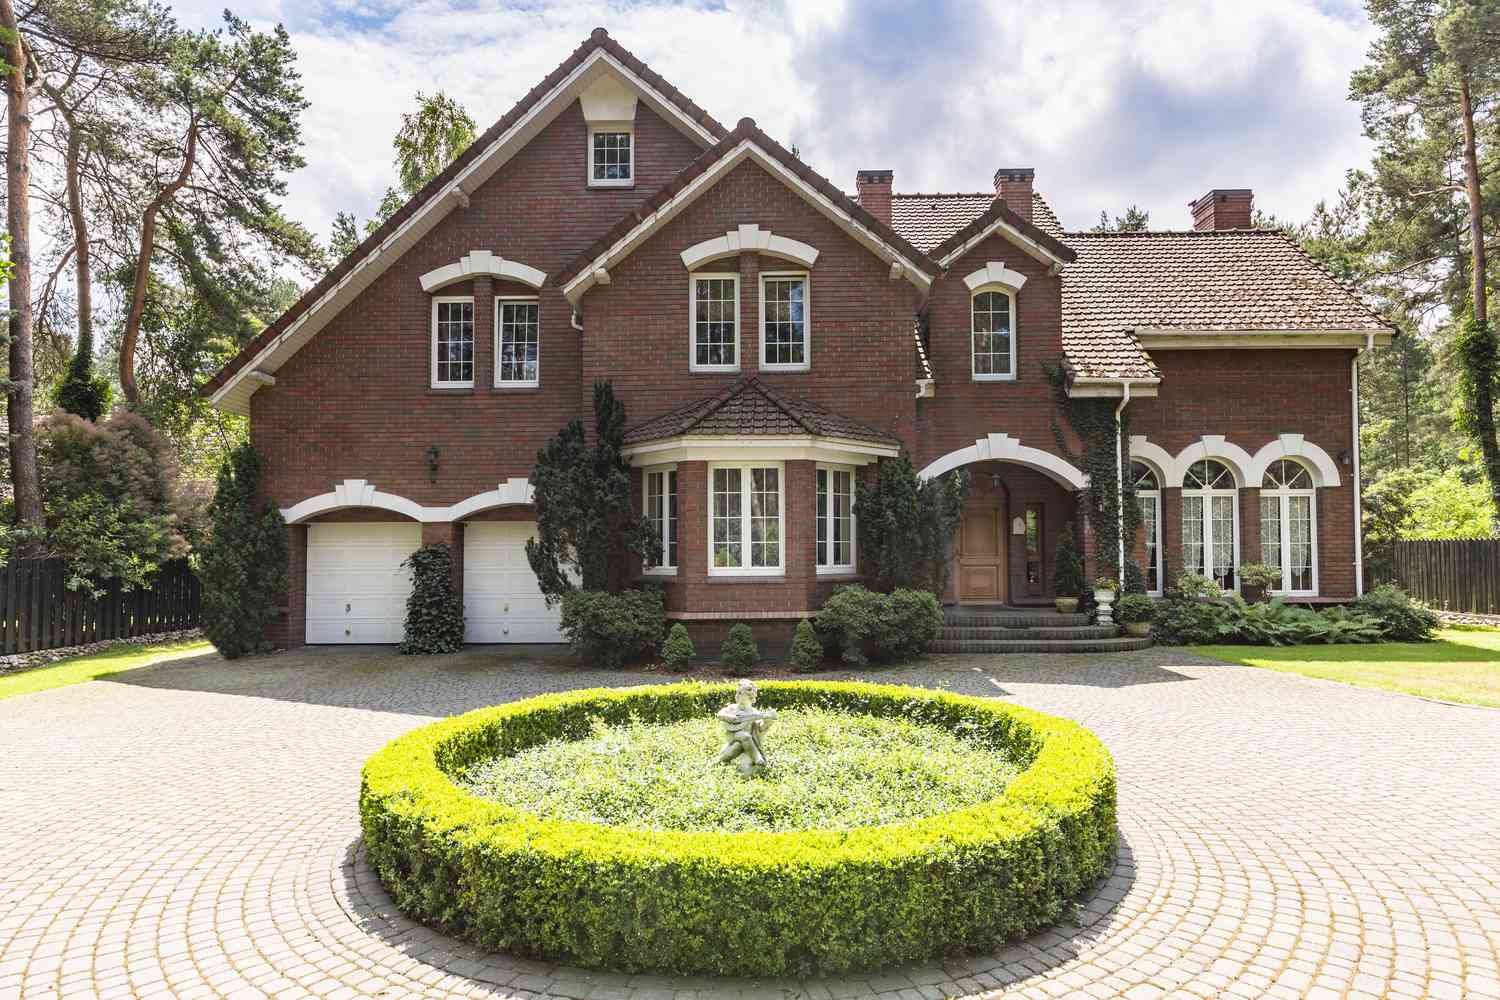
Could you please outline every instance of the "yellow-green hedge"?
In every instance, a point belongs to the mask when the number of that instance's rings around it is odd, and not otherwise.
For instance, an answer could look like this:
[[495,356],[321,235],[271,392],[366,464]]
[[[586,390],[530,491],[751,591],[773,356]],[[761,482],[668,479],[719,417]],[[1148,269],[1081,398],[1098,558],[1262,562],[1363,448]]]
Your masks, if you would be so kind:
[[555,739],[587,736],[590,720],[672,722],[715,711],[733,696],[731,685],[680,684],[556,694],[479,710],[415,730],[388,745],[366,763],[359,806],[367,856],[400,908],[413,918],[485,947],[509,953],[627,971],[753,975],[829,974],[985,949],[1057,921],[1067,901],[1110,868],[1117,838],[1113,758],[1093,734],[1073,722],[1001,702],[888,685],[818,682],[761,683],[760,704],[780,709],[811,705],[971,730],[986,744],[1008,754],[1023,770],[998,799],[918,821],[852,830],[728,833],[633,830],[541,818],[467,793],[449,778],[472,762]]

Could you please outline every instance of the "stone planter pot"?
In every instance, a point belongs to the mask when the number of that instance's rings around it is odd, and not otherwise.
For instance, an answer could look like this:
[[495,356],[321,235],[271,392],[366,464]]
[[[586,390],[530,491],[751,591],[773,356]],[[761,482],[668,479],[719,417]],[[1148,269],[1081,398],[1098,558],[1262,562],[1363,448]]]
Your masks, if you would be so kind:
[[1095,602],[1101,605],[1108,605],[1113,603],[1116,597],[1116,591],[1107,589],[1096,589],[1093,593]]
[[1054,601],[1056,609],[1059,613],[1066,614],[1076,613],[1079,602],[1079,598],[1073,597],[1057,597]]
[[1149,622],[1132,622],[1125,624],[1124,628],[1127,635],[1132,637],[1141,638],[1148,637],[1151,632],[1152,624]]
[[1112,605],[1116,597],[1116,591],[1108,589],[1096,589],[1093,593],[1096,604],[1096,623],[1100,625],[1113,625],[1112,612]]

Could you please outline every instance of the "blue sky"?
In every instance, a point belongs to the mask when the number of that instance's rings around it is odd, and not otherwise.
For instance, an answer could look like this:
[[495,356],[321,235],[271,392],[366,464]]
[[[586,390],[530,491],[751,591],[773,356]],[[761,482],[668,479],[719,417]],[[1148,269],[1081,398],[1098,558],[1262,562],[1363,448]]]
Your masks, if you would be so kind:
[[[1156,227],[1186,228],[1188,202],[1212,187],[1252,187],[1259,207],[1298,220],[1369,158],[1356,107],[1346,100],[1349,74],[1361,61],[1372,34],[1359,3],[1280,0],[1126,2],[1119,0],[900,3],[893,0],[754,2],[489,2],[462,0],[228,0],[231,8],[260,26],[282,21],[292,33],[311,106],[304,122],[308,166],[291,179],[288,210],[324,236],[338,209],[368,216],[392,178],[390,138],[417,90],[443,89],[463,103],[483,129],[533,86],[598,24],[730,127],[746,114],[835,182],[851,190],[857,168],[893,168],[897,191],[986,190],[997,166],[1034,166],[1037,184],[1070,229],[1091,226],[1101,209],[1148,208]],[[173,5],[184,24],[214,26],[226,0],[181,0]]]

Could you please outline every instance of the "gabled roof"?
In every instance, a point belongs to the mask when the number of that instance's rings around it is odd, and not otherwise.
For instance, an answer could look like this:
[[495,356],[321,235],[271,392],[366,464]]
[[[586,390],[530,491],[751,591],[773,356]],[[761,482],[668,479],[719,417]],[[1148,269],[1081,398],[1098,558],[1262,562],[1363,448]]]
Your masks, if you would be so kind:
[[942,270],[936,263],[888,225],[861,208],[857,202],[760,130],[751,117],[741,118],[735,129],[693,161],[561,270],[556,279],[567,297],[575,303],[594,282],[597,272],[614,266],[743,160],[751,157],[871,251],[900,266],[905,277],[924,287]]
[[[930,252],[987,211],[995,200],[994,192],[955,193],[893,193],[891,203],[892,227],[923,252]],[[1062,240],[1062,229],[1051,207],[1039,193],[1033,193],[1033,224],[1044,233],[1056,239]]]
[[871,443],[899,448],[901,443],[895,436],[848,417],[834,413],[810,401],[788,399],[773,390],[753,375],[738,380],[720,392],[644,422],[626,431],[623,442],[630,445],[689,435],[720,437],[807,435]]
[[[292,352],[315,331],[307,328],[317,313],[325,313],[324,323],[454,206],[461,203],[551,118],[541,112],[562,110],[593,75],[611,70],[629,80],[674,125],[706,148],[728,133],[724,127],[634,55],[614,41],[602,27],[598,29],[445,168],[236,355],[199,390],[220,406],[238,412],[248,412],[248,396],[260,382],[245,379],[254,363],[267,363],[271,372],[280,364],[268,355],[292,334],[298,336],[298,343],[290,346]],[[248,382],[249,388],[236,392],[234,384]]]
[[1000,233],[1035,259],[1048,263],[1059,269],[1075,259],[1076,253],[1061,240],[1048,234],[1035,224],[1024,219],[1002,200],[996,198],[982,213],[929,251],[931,257],[945,267],[963,256],[972,247],[995,233]]

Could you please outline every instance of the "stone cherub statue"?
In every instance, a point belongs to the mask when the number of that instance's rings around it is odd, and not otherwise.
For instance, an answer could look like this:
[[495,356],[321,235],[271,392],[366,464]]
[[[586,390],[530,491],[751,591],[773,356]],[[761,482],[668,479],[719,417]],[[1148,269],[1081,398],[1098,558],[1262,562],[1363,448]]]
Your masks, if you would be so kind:
[[777,715],[774,709],[757,709],[753,706],[759,690],[754,682],[748,679],[741,679],[738,684],[734,703],[725,706],[717,714],[727,740],[717,759],[718,764],[735,763],[743,776],[750,776],[755,767],[765,767],[767,763],[761,747],[761,738]]

